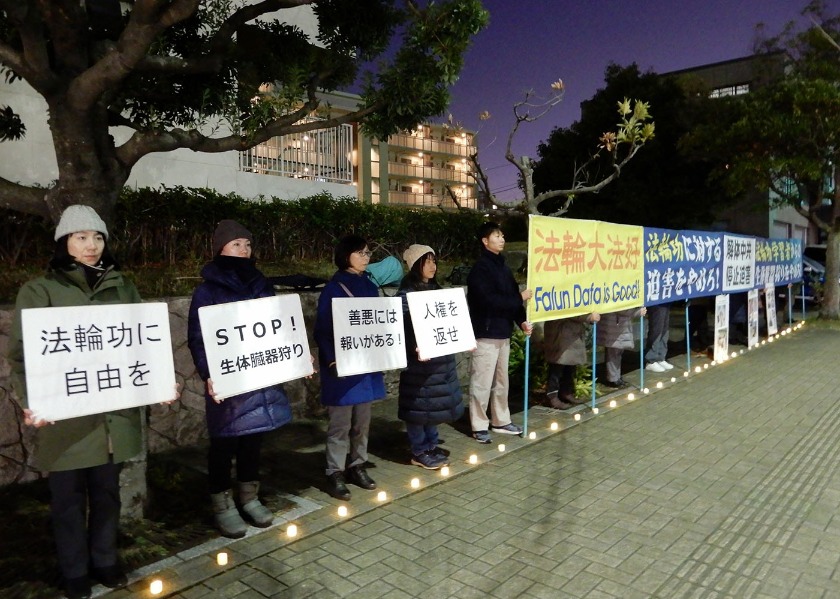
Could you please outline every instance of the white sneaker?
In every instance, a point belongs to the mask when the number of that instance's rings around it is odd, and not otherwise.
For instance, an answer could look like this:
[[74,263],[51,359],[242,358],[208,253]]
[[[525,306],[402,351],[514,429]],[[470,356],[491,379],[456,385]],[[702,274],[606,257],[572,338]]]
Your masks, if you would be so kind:
[[659,373],[665,372],[666,369],[662,366],[660,362],[652,362],[646,365],[646,370]]
[[657,364],[665,370],[665,371],[670,370],[674,368],[674,366],[668,362],[664,360],[661,361]]

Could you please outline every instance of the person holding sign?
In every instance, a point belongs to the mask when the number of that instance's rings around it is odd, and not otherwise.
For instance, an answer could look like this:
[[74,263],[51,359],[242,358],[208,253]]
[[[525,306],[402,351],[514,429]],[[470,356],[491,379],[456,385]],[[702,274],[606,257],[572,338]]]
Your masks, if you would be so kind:
[[[272,525],[274,514],[260,502],[258,495],[260,483],[259,468],[263,434],[281,427],[291,420],[291,408],[287,397],[281,385],[276,385],[222,399],[216,396],[211,378],[199,316],[199,309],[207,306],[275,296],[274,288],[256,266],[252,254],[252,233],[235,220],[221,220],[212,237],[213,260],[200,271],[204,281],[197,287],[193,295],[188,317],[188,343],[198,374],[205,382],[206,419],[210,440],[208,455],[208,469],[209,487],[216,526],[225,537],[240,538],[247,533],[247,525],[240,512],[255,526],[263,528]],[[236,461],[237,489],[235,498],[232,491],[231,468],[234,457]]]
[[[504,236],[498,223],[488,222],[480,227],[478,237],[481,246],[479,258],[471,270],[468,279],[468,303],[477,345],[471,359],[470,382],[470,417],[473,437],[481,444],[491,444],[490,430],[509,435],[522,435],[522,429],[511,422],[508,400],[508,366],[510,351],[510,340],[513,325],[519,326],[526,335],[530,336],[533,327],[527,320],[524,303],[533,296],[530,288],[520,292],[518,284],[501,254],[505,244]],[[490,418],[486,415],[489,404]]]
[[372,401],[385,397],[384,375],[380,372],[368,373],[339,377],[337,372],[332,299],[344,297],[379,297],[379,291],[366,272],[371,253],[365,239],[356,235],[347,235],[339,241],[334,252],[334,261],[338,269],[321,293],[318,302],[314,335],[318,347],[321,378],[321,402],[328,409],[329,419],[326,446],[326,472],[329,494],[340,500],[350,500],[351,494],[346,484],[348,480],[364,489],[371,490],[377,487],[365,469]]
[[425,360],[420,360],[406,295],[413,292],[441,289],[435,278],[437,268],[434,250],[429,246],[413,244],[404,252],[403,257],[410,270],[402,280],[397,295],[403,299],[403,310],[405,321],[407,368],[400,373],[398,417],[406,423],[406,430],[411,449],[411,463],[427,469],[436,470],[449,463],[448,454],[438,446],[438,423],[456,421],[463,414],[464,408],[461,399],[461,392],[454,355],[450,354]]
[[616,388],[626,387],[628,383],[621,377],[621,360],[624,349],[634,349],[634,339],[632,325],[633,318],[645,316],[647,312],[645,306],[637,309],[626,309],[603,315],[600,320],[597,329],[597,344],[605,348],[605,359],[606,380],[603,384],[609,387]]
[[50,511],[55,543],[66,596],[70,599],[91,597],[91,576],[110,589],[127,585],[127,579],[118,562],[117,541],[121,505],[119,478],[121,464],[142,451],[141,411],[137,408],[77,417],[50,423],[38,418],[28,407],[21,321],[21,310],[35,308],[140,303],[141,299],[134,285],[123,277],[108,247],[108,233],[106,225],[92,207],[72,204],[63,211],[55,233],[55,251],[47,274],[25,284],[18,293],[9,352],[13,387],[23,407],[24,423],[37,428],[35,458],[37,467],[49,473]]

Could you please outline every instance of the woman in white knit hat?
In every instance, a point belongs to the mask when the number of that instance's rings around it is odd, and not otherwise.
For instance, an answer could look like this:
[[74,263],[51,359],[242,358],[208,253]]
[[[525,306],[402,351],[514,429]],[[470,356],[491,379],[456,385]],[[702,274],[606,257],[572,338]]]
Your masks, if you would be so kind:
[[25,425],[37,427],[35,461],[40,470],[49,472],[51,520],[65,592],[68,599],[82,599],[91,596],[91,577],[110,588],[123,587],[128,581],[117,560],[117,530],[120,514],[119,474],[122,463],[141,452],[141,411],[137,408],[78,417],[51,423],[38,419],[28,407],[25,383],[25,369],[20,315],[23,309],[50,307],[137,303],[141,301],[135,286],[120,274],[118,265],[109,252],[107,226],[93,208],[83,205],[70,205],[63,213],[55,232],[55,250],[47,274],[25,284],[18,293],[9,356],[12,369],[12,384],[23,407]]
[[438,424],[458,420],[464,411],[454,355],[442,356],[420,361],[417,351],[417,346],[406,297],[407,293],[441,289],[436,280],[436,258],[434,250],[430,246],[413,244],[402,255],[409,269],[396,295],[402,298],[406,338],[407,368],[400,373],[398,411],[398,417],[406,423],[406,430],[411,450],[410,463],[428,469],[438,469],[449,463],[448,452],[439,447]]

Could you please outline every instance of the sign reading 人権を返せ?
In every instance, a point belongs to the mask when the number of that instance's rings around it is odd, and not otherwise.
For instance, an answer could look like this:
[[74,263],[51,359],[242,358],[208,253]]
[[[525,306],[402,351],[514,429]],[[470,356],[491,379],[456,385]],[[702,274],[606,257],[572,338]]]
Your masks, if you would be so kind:
[[464,351],[468,351],[477,348],[463,288],[455,288],[413,292],[406,295],[413,329],[418,349],[419,358],[423,360]]
[[205,306],[198,309],[208,366],[217,398],[222,399],[310,375],[314,372],[299,295],[294,294],[277,296]]
[[339,297],[332,300],[333,327],[337,372],[339,376],[344,376],[402,368],[406,366],[405,342],[402,307],[402,299],[395,297]]
[[594,221],[538,216],[531,215],[529,219],[528,267],[528,287],[534,295],[527,305],[529,321],[537,322],[597,312],[606,313],[643,305],[642,227]]
[[163,302],[24,309],[21,314],[28,403],[36,418],[51,421],[107,412],[170,400],[175,397],[175,381],[167,305]]

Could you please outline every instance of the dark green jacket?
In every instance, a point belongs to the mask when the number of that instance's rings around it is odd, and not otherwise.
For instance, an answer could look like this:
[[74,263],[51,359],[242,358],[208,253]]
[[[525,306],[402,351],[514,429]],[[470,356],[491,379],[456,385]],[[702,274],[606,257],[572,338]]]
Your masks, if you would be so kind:
[[[108,462],[109,453],[113,453],[114,463],[120,463],[138,454],[141,449],[141,414],[139,409],[132,408],[114,412],[79,417],[60,421],[37,429],[35,463],[42,471],[63,471],[97,466]],[[81,267],[70,270],[53,271],[24,285],[18,293],[9,351],[13,387],[24,408],[28,406],[26,393],[24,359],[20,314],[23,309],[33,308],[79,306],[103,304],[140,303],[141,299],[134,285],[113,269],[105,272],[93,290],[88,285]]]

